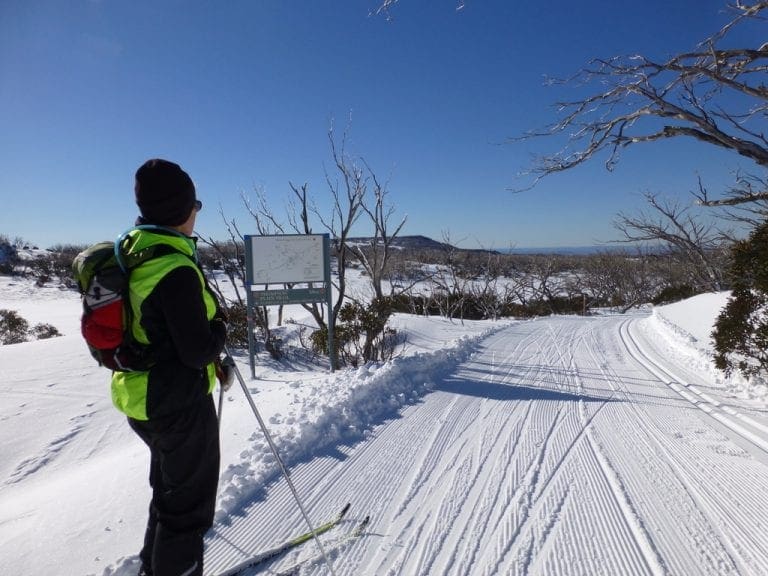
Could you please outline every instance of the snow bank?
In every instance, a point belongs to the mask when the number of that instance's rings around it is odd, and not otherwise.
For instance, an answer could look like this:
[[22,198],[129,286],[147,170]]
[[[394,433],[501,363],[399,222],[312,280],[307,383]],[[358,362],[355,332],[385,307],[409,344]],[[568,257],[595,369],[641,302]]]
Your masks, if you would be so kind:
[[[472,336],[462,336],[445,348],[396,358],[386,363],[371,363],[352,371],[345,371],[312,381],[295,381],[289,385],[293,388],[302,390],[285,414],[272,417],[269,422],[278,451],[285,464],[290,467],[336,447],[353,444],[364,439],[373,426],[398,415],[398,411],[405,405],[412,404],[432,389],[434,381],[438,381],[471,355],[482,339],[508,325],[508,323],[499,323]],[[217,522],[226,522],[229,515],[242,511],[257,491],[280,475],[267,442],[260,433],[253,433],[251,446],[240,454],[240,461],[229,466],[222,474]]]
[[658,333],[678,363],[712,375],[714,380],[725,389],[739,397],[750,399],[768,399],[768,387],[764,379],[759,377],[748,380],[736,372],[726,379],[721,371],[715,368],[713,362],[713,346],[711,334],[717,317],[726,304],[731,292],[719,292],[702,294],[673,304],[655,307],[650,317],[644,321],[646,329]]
[[712,349],[711,334],[715,320],[726,303],[730,293],[725,292],[702,294],[673,304],[656,307],[653,311],[653,318],[666,330],[672,332],[689,345],[705,354],[710,353]]

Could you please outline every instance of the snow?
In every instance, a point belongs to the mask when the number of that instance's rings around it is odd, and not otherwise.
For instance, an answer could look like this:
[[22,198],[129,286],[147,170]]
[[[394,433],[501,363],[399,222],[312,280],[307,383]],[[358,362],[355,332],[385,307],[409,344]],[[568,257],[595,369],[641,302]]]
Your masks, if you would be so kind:
[[657,319],[665,323],[671,330],[676,331],[691,345],[699,351],[711,351],[711,343],[710,336],[714,322],[715,312],[721,310],[727,302],[728,293],[721,292],[719,293],[709,293],[698,295],[673,305],[659,307],[656,311],[655,315]]
[[[253,382],[245,353],[235,358],[312,520],[319,525],[351,501],[351,512],[340,526],[323,537],[336,574],[483,574],[768,574],[768,541],[764,525],[768,510],[768,422],[764,384],[725,378],[711,366],[709,332],[727,294],[707,294],[647,312],[591,317],[557,317],[525,321],[471,322],[398,315],[392,323],[406,339],[405,350],[391,361],[332,373],[297,351],[279,363],[260,353]],[[91,360],[78,333],[79,300],[73,292],[0,277],[0,308],[15,309],[32,324],[43,322],[57,326],[63,337],[0,347],[0,573],[24,576],[40,574],[118,576],[135,575],[148,500],[148,453],[109,401],[109,375]],[[217,574],[307,528],[241,389],[236,384],[225,396],[222,411],[222,466],[216,524],[207,537],[206,574]],[[328,574],[311,541],[250,573],[275,574],[302,560],[301,574]],[[362,536],[336,549],[332,542],[369,513],[372,519]],[[307,320],[296,308],[286,314],[299,324]]]

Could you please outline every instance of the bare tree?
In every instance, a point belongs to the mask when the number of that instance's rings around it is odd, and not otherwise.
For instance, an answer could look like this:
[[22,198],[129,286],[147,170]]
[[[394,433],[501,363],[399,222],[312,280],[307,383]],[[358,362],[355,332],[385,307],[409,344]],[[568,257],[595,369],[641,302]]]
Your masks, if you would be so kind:
[[566,288],[567,282],[562,273],[562,267],[561,263],[556,255],[547,255],[535,259],[529,272],[532,287],[534,291],[532,298],[534,300],[539,300],[546,303],[552,313],[558,312],[553,306],[558,297],[566,292]]
[[[235,220],[227,220],[221,207],[218,210],[225,223],[229,240],[221,241],[199,234],[200,242],[205,246],[200,251],[201,263],[206,270],[221,269],[232,287],[231,292],[222,290],[217,274],[209,274],[207,277],[211,287],[217,294],[220,302],[226,307],[230,327],[228,338],[232,346],[246,346],[248,341],[246,293],[245,295],[246,278],[243,236],[239,229]],[[269,319],[266,307],[257,312],[254,322],[264,332],[264,341],[269,342],[270,338]]]
[[595,303],[601,306],[612,305],[620,298],[621,282],[621,277],[623,273],[625,254],[604,251],[585,259],[582,268],[582,272],[579,276],[579,280],[584,293],[589,294],[590,304]]
[[635,144],[681,137],[686,137],[736,153],[754,162],[761,170],[753,184],[759,182],[758,188],[744,186],[744,180],[740,181],[720,199],[710,199],[703,189],[700,201],[709,206],[740,204],[768,199],[764,171],[768,166],[768,140],[764,129],[768,110],[768,87],[764,81],[768,68],[768,43],[752,47],[737,48],[723,47],[724,41],[734,29],[764,19],[768,1],[738,2],[728,7],[734,16],[720,31],[699,44],[693,51],[678,54],[664,61],[656,61],[643,55],[621,56],[594,60],[572,78],[552,82],[599,86],[599,91],[581,100],[559,102],[558,107],[564,117],[541,131],[531,132],[515,140],[563,134],[568,136],[568,145],[559,152],[539,158],[529,172],[535,177],[533,185],[542,177],[567,170],[590,160],[603,153],[607,155],[604,166],[610,171],[619,160],[621,150]]
[[[398,2],[400,0],[379,0],[377,7],[369,12],[374,15],[384,16],[388,20],[392,20],[392,10]],[[465,0],[456,0],[455,10],[458,11],[462,10],[465,6]]]
[[650,258],[639,249],[635,256],[623,259],[624,269],[618,277],[619,283],[619,301],[615,303],[620,306],[620,311],[624,313],[634,307],[651,301],[659,289],[662,280],[658,276]]
[[364,163],[373,185],[373,202],[362,202],[361,208],[368,216],[373,226],[373,234],[365,247],[357,245],[352,248],[357,259],[369,276],[374,294],[374,298],[382,299],[384,295],[383,286],[384,275],[388,270],[393,248],[393,243],[405,224],[407,218],[402,218],[399,223],[392,229],[389,223],[395,212],[394,206],[387,203],[386,198],[388,193],[386,184],[382,185],[369,165]]
[[620,213],[614,223],[614,227],[622,233],[628,242],[661,243],[687,264],[691,273],[690,283],[701,289],[711,291],[723,290],[725,265],[723,257],[729,243],[725,235],[710,221],[705,221],[693,214],[690,206],[683,206],[680,202],[660,199],[657,194],[645,193],[644,197],[651,211],[641,211],[636,215],[632,216]]
[[464,306],[465,299],[468,293],[468,283],[459,261],[459,250],[451,243],[450,232],[442,231],[442,248],[439,263],[434,269],[429,277],[430,292],[429,296],[432,304],[437,307],[440,315],[446,318],[451,319],[461,316],[460,312]]
[[[240,287],[245,285],[245,264],[243,238],[235,220],[228,221],[224,215],[223,210],[219,207],[219,213],[224,220],[229,239],[225,242],[217,241],[210,237],[199,235],[200,241],[212,251],[220,266],[233,287],[234,293],[234,303],[245,307],[245,295],[241,293]],[[211,276],[210,281],[221,301],[225,301],[216,276]]]
[[[337,143],[332,126],[328,132],[328,137],[335,169],[334,176],[326,170],[325,177],[327,186],[333,200],[330,218],[316,210],[315,214],[332,238],[332,251],[335,257],[337,268],[336,283],[337,297],[330,312],[328,322],[336,326],[338,317],[347,293],[347,270],[352,253],[348,241],[351,236],[352,229],[362,213],[368,185],[368,179],[363,167],[353,161],[346,151],[348,136],[346,129]],[[313,311],[313,316],[321,329],[328,329],[325,320]],[[335,366],[339,358],[335,356],[332,360]],[[307,200],[305,195],[302,206],[306,207]]]
[[[370,315],[374,309],[379,317],[388,309],[375,301],[384,299],[382,284],[392,251],[392,244],[404,225],[405,219],[392,228],[390,223],[395,210],[387,201],[387,187],[379,181],[371,167],[362,159],[357,160],[347,153],[348,127],[338,139],[332,126],[328,131],[333,169],[325,171],[325,179],[331,199],[328,209],[320,209],[314,202],[307,183],[298,186],[289,181],[291,192],[284,219],[280,218],[269,206],[263,191],[257,189],[255,201],[242,195],[242,200],[260,235],[295,233],[308,235],[314,233],[312,221],[319,222],[318,228],[327,231],[331,239],[331,254],[337,266],[333,282],[336,294],[332,307],[327,316],[323,307],[317,303],[301,304],[312,316],[319,329],[327,334],[329,323],[336,327],[342,310],[350,296],[347,289],[347,274],[351,262],[358,260],[370,277],[373,296],[369,301],[355,303]],[[350,241],[353,228],[366,215],[373,232],[371,239],[365,247],[356,246]],[[379,334],[365,330],[365,340],[361,349],[369,353],[365,360],[375,353],[374,341]],[[233,221],[228,223],[230,234],[234,230],[242,242],[243,237]],[[334,350],[333,365],[337,366],[338,354]],[[386,324],[386,318],[378,318],[378,325]],[[268,309],[263,309],[265,323],[268,318]],[[282,318],[282,306],[278,313],[278,325]]]
[[529,269],[524,270],[512,270],[507,273],[508,281],[505,285],[505,300],[515,301],[524,307],[528,305],[531,299],[535,297],[536,291],[536,282]]
[[[748,198],[743,202],[738,202],[733,205],[723,204],[722,210],[723,220],[734,222],[739,229],[744,228],[755,229],[768,219],[768,200],[750,200],[761,194],[763,190],[768,190],[768,179],[750,174],[745,174],[739,171],[735,175],[735,184],[731,192],[733,196]],[[694,194],[702,205],[707,203],[707,191],[699,178],[698,192]],[[722,232],[733,242],[741,240],[730,232],[726,230]]]
[[491,319],[496,320],[500,317],[507,299],[511,294],[514,281],[502,279],[502,255],[498,252],[491,250],[475,251],[476,259],[482,259],[482,264],[478,273],[473,275],[473,279],[469,284],[469,289],[472,301],[482,314],[484,319]]

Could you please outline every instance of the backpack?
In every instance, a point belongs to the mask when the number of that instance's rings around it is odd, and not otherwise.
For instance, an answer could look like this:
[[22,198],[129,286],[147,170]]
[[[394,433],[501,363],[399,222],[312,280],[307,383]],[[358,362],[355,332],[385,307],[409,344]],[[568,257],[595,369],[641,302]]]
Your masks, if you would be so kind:
[[170,246],[163,244],[152,246],[128,257],[123,252],[123,243],[129,240],[124,233],[114,242],[100,242],[79,253],[74,259],[72,268],[82,300],[81,332],[92,356],[100,365],[112,370],[126,372],[147,370],[156,362],[151,347],[136,341],[130,328],[133,316],[128,297],[128,288],[131,271],[148,260],[178,251]]

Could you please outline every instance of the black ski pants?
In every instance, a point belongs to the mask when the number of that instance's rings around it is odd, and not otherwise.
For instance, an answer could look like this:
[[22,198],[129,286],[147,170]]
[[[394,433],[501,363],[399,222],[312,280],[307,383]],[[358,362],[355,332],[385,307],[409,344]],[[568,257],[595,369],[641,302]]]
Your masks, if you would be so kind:
[[213,525],[220,462],[218,424],[212,396],[208,394],[198,402],[178,413],[149,421],[129,420],[130,426],[149,447],[151,456],[149,481],[153,491],[144,543],[140,556],[143,566],[152,576],[202,576],[203,570],[204,533]]

